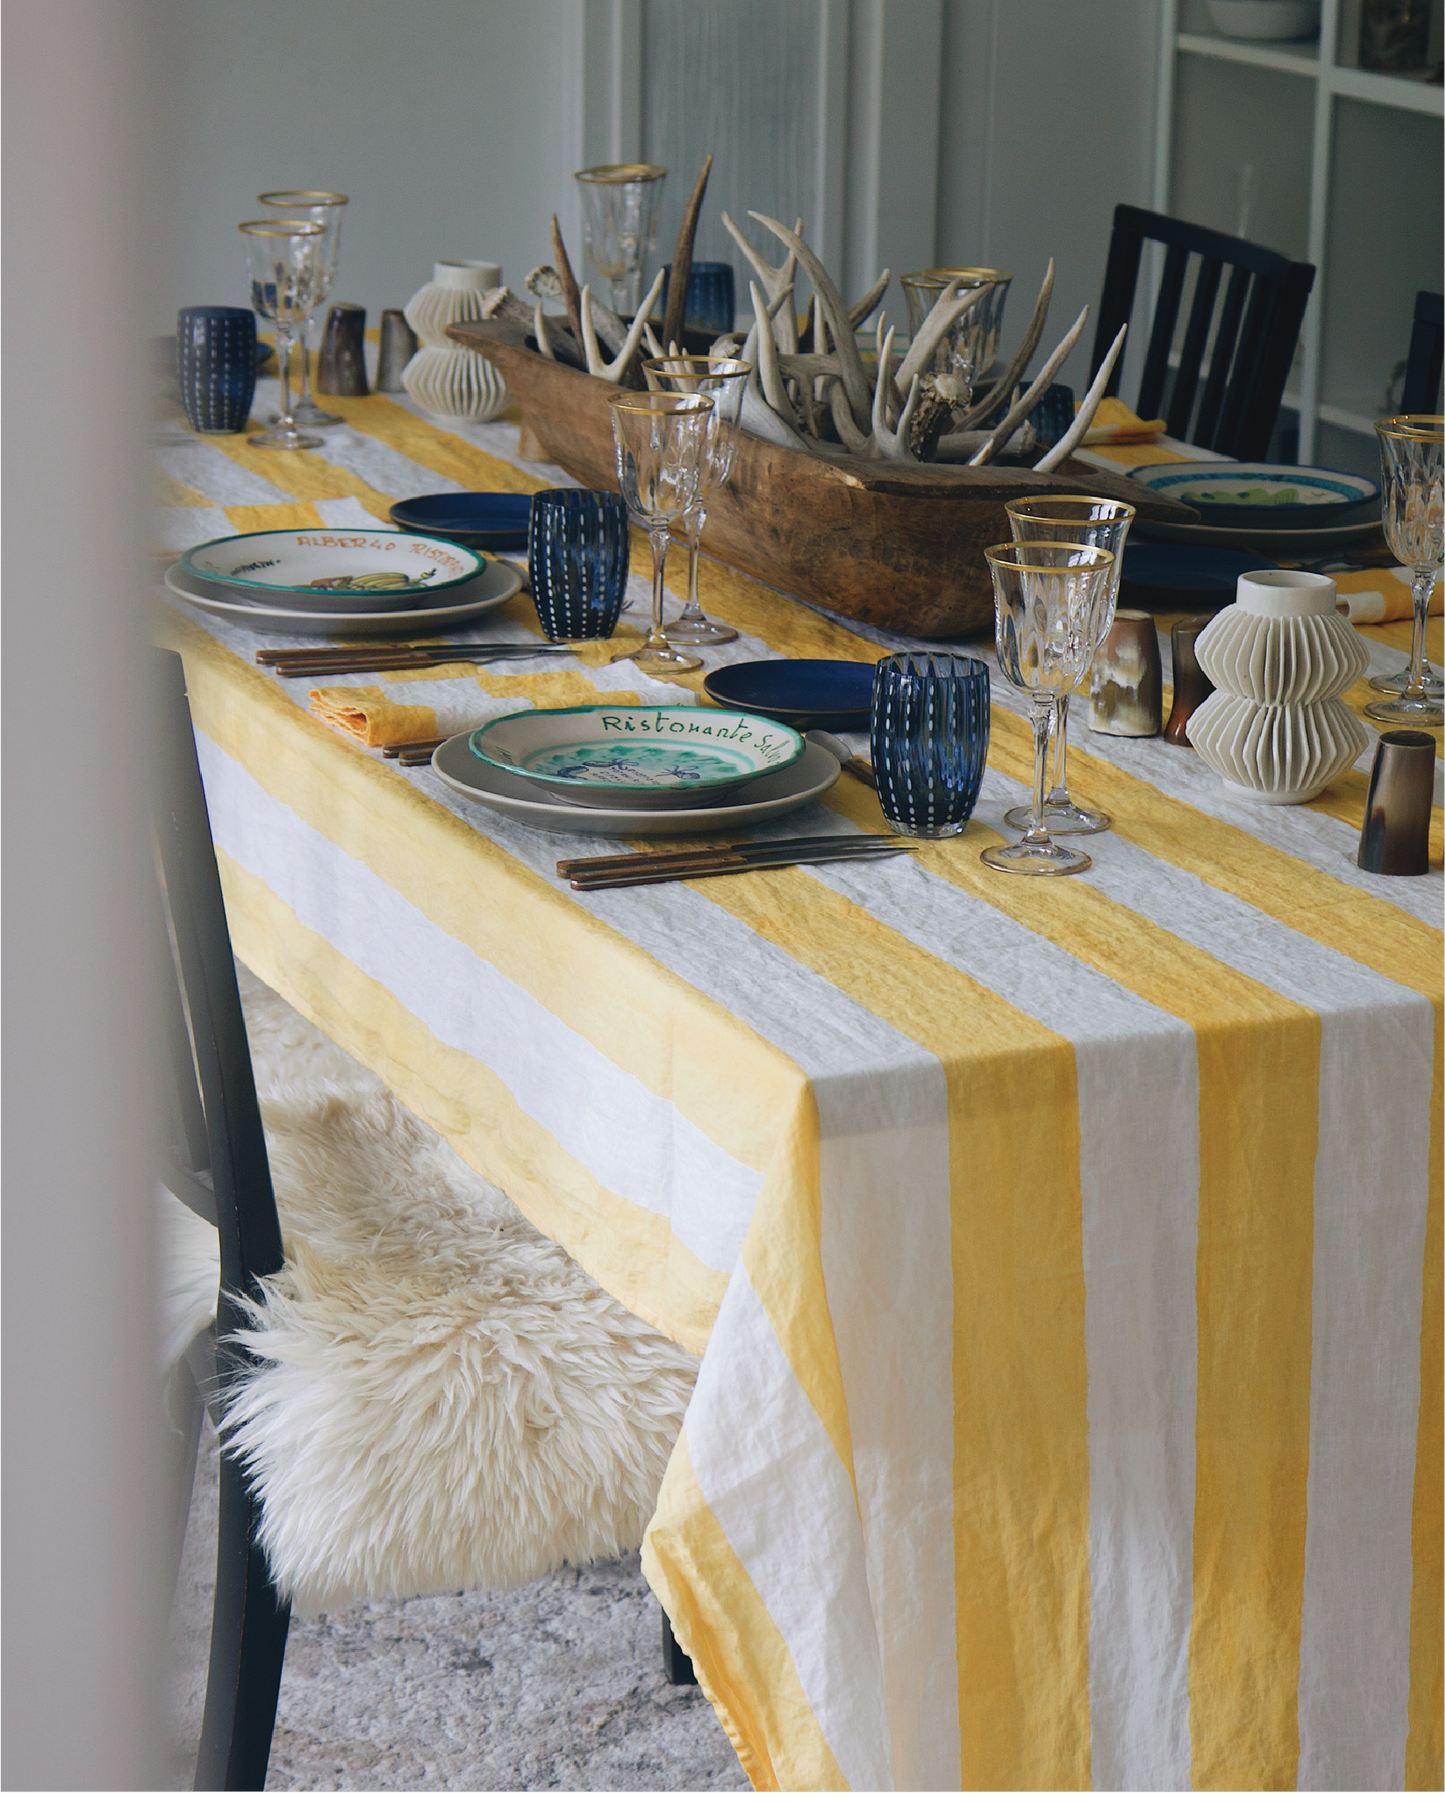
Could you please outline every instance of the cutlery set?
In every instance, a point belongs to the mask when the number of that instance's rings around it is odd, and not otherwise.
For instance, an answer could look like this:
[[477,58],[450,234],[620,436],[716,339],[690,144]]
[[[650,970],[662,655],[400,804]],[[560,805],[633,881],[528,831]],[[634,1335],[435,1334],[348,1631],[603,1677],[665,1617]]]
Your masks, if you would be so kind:
[[401,644],[268,648],[256,652],[256,663],[271,667],[278,676],[294,678],[422,669],[457,663],[482,663],[565,654],[572,649],[563,644],[497,642],[456,645],[422,644]]
[[588,891],[663,883],[714,875],[856,859],[879,859],[908,852],[909,844],[901,835],[855,833],[836,835],[808,835],[768,841],[702,845],[663,853],[638,852],[556,862],[558,875],[569,880],[572,890]]

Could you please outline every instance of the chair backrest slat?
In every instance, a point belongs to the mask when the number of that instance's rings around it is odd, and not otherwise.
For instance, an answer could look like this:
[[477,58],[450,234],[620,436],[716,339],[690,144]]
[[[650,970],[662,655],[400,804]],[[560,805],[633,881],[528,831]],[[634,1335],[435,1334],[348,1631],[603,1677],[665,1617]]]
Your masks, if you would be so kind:
[[[1166,254],[1135,406],[1144,418],[1159,417],[1168,393],[1166,419],[1170,434],[1237,458],[1261,458],[1267,451],[1315,273],[1312,265],[1294,262],[1279,253],[1211,229],[1125,205],[1116,208],[1090,372],[1096,374],[1118,329],[1131,319],[1144,241],[1163,244]],[[1199,260],[1189,315],[1177,357],[1173,345],[1191,257]],[[1230,273],[1211,346],[1210,329],[1225,267]],[[1117,365],[1108,392],[1119,391]]]
[[[261,1120],[180,658],[168,652],[156,654],[163,664],[160,704],[160,771],[156,839],[180,999],[189,1028],[185,1050],[177,1049],[177,1063],[192,1063],[192,1083],[199,1088],[219,1236],[222,1291],[257,1295],[257,1279],[279,1270],[284,1257]],[[176,1070],[177,1090],[184,1088],[185,1070]],[[224,1333],[229,1313],[223,1309],[217,1323]]]
[[1439,411],[1442,374],[1442,355],[1445,351],[1445,296],[1429,291],[1419,291],[1416,295],[1409,352],[1399,411],[1406,414],[1431,414]]

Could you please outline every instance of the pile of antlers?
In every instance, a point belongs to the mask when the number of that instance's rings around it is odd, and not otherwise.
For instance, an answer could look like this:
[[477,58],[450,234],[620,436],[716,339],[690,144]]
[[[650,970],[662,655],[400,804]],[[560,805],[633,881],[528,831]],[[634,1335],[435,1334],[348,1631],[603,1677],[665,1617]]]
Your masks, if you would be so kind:
[[[792,230],[760,212],[749,215],[778,239],[787,253],[778,265],[769,265],[725,211],[721,220],[755,272],[749,283],[755,321],[742,346],[726,334],[712,345],[718,355],[739,355],[753,366],[740,416],[743,427],[771,443],[821,454],[914,463],[943,462],[987,465],[1006,448],[1025,455],[1035,444],[1028,419],[1080,337],[1090,311],[1086,306],[1025,389],[1020,382],[1042,338],[1053,286],[1054,266],[1051,259],[1028,328],[1012,359],[984,394],[974,397],[958,377],[929,369],[939,348],[958,320],[981,300],[987,289],[951,282],[943,289],[896,370],[893,361],[894,331],[879,308],[892,276],[887,269],[852,308],[804,238],[801,219]],[[665,278],[660,269],[630,326],[576,283],[555,214],[552,219],[554,266],[541,265],[525,279],[532,307],[502,287],[484,297],[483,316],[509,318],[534,334],[539,353],[619,384],[642,388],[641,349],[654,358],[681,342],[693,242],[712,161],[708,156],[689,202],[679,234],[660,341],[650,321]],[[1127,327],[1120,329],[1065,435],[1032,468],[1053,470],[1083,441],[1122,348]],[[794,291],[800,267],[814,290],[805,348],[799,333]],[[865,364],[856,335],[876,312],[873,361]],[[568,323],[543,311],[545,300],[562,300]],[[1003,418],[985,426],[1002,407]]]

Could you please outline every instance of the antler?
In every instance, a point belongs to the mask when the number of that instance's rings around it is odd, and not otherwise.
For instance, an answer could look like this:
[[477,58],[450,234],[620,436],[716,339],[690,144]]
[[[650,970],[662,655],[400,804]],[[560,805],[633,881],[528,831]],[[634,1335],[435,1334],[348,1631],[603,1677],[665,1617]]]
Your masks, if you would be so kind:
[[894,329],[889,327],[880,354],[878,379],[874,393],[872,413],[873,437],[882,458],[905,462],[918,462],[909,443],[909,435],[920,389],[920,377],[914,375],[895,431],[890,431],[886,424],[886,396],[892,384],[891,365]]
[[610,364],[603,361],[592,317],[590,287],[584,286],[581,292],[581,315],[588,372],[612,382],[622,381],[640,342],[651,310],[659,295],[665,274],[660,269],[617,355]]
[[958,432],[962,432],[978,425],[988,417],[1004,399],[1012,393],[1015,385],[1025,370],[1041,338],[1048,312],[1054,278],[1054,262],[1051,257],[1033,314],[1022,342],[1004,373],[982,399],[970,408],[956,424]]
[[1069,354],[1078,338],[1089,315],[1089,308],[1085,306],[1072,327],[1047,361],[1030,387],[1014,404],[983,446],[969,461],[971,466],[986,464],[1007,441],[1036,404]]
[[939,295],[913,341],[895,379],[901,392],[915,375],[924,374],[937,348],[959,318],[979,302],[988,290],[976,287],[961,293],[956,281],[949,283]]
[[878,306],[886,292],[891,276],[891,271],[886,267],[874,284],[861,299],[848,310],[848,319],[855,330],[863,325]]
[[677,237],[672,264],[667,306],[663,323],[662,342],[668,345],[683,338],[694,238],[713,160],[712,153],[708,153],[684,213]]
[[846,307],[836,286],[820,261],[799,234],[790,231],[778,221],[751,210],[749,215],[775,234],[797,257],[811,280],[839,356],[841,379],[855,423],[868,419],[871,412],[871,395]]
[[[790,251],[783,263],[777,266],[768,265],[725,210],[720,214],[723,225],[748,260],[768,298],[771,310],[778,301],[794,284],[797,261],[795,254]],[[780,351],[791,354],[798,350],[796,320],[791,309],[780,324],[778,343]],[[797,222],[797,232],[802,233],[802,219]]]
[[1033,468],[1038,472],[1052,471],[1067,457],[1083,439],[1106,388],[1127,334],[1127,322],[1120,329],[1091,385],[1079,407],[1074,421],[1065,434]]
[[[756,365],[764,397],[771,409],[790,426],[796,424],[793,408],[787,394],[779,364],[779,353],[772,332],[760,326],[756,338]],[[768,304],[756,282],[749,282],[750,293],[756,321],[761,322],[768,318]]]

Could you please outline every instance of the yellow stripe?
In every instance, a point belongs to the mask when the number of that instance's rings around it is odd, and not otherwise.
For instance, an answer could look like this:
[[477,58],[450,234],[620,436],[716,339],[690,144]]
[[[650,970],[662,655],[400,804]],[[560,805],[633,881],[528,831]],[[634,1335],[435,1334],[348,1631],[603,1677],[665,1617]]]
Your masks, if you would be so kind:
[[759,1790],[849,1790],[807,1699],[786,1643],[708,1505],[692,1469],[685,1427],[672,1455],[663,1484],[657,1515],[649,1527],[642,1552],[642,1570],[669,1618],[754,1787]]
[[1413,1571],[1406,1783],[1407,1789],[1439,1791],[1445,1786],[1445,1545],[1445,1384],[1445,1310],[1442,1306],[1442,1267],[1445,1263],[1445,1238],[1442,1233],[1442,1172],[1445,1162],[1441,1120],[1445,1113],[1445,1034],[1445,1011],[1436,1006],[1430,1161],[1430,1195],[1424,1250],[1424,1281],[1421,1342],[1421,1379],[1412,1528]]
[[207,507],[212,505],[204,494],[158,468],[153,469],[151,478],[154,504],[159,507]]
[[301,921],[263,882],[217,849],[233,945],[240,960],[386,1082],[403,1101],[441,1134],[473,1168],[499,1185],[537,1227],[558,1242],[618,1299],[693,1352],[702,1352],[728,1280],[706,1267],[672,1235],[667,1221],[598,1184],[591,1172],[523,1111],[499,1078],[484,1064],[439,1040],[387,990]]
[[[966,1787],[1073,1787],[1089,1784],[1088,1645],[1088,1475],[1083,1262],[1075,1066],[1072,1046],[980,984],[800,872],[784,871],[703,882],[714,902],[940,1059],[948,1084],[954,1301],[955,1541],[962,1781]],[[830,1372],[837,1372],[813,1219],[807,1225],[778,1223],[750,1234],[744,1256],[776,1333],[836,1443],[847,1405],[823,1385],[817,1348],[827,1337]],[[771,1288],[753,1264],[766,1249],[777,1271]],[[816,1157],[810,1146],[792,1155],[799,1163]]]
[[300,502],[354,497],[380,519],[386,520],[394,497],[389,497],[343,467],[329,463],[322,454],[303,451],[269,451],[250,446],[243,434],[211,440],[233,464],[264,478]]
[[310,500],[273,504],[240,504],[227,506],[224,511],[237,533],[269,531],[298,530],[325,526],[321,517]]

